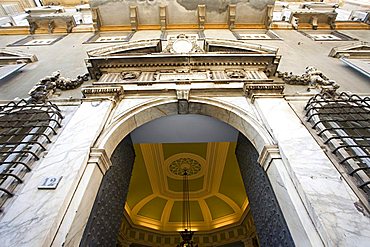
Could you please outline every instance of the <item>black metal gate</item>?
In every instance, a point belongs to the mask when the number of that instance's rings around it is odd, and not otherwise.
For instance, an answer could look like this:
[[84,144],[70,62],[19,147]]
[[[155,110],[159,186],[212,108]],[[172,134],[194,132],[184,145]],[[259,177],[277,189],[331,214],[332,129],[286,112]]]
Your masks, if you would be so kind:
[[289,230],[278,203],[270,183],[266,174],[262,167],[257,162],[259,155],[257,151],[249,140],[241,134],[239,134],[237,147],[236,148],[236,155],[248,197],[251,211],[255,224],[259,239],[260,245],[269,247],[274,246],[295,246]]
[[81,247],[94,246],[105,247],[112,246],[116,246],[116,242],[123,216],[125,203],[128,191],[133,165],[135,158],[135,154],[132,142],[130,136],[127,136],[117,147],[113,153],[111,159],[112,166],[108,170],[103,178],[89,218],[80,244]]

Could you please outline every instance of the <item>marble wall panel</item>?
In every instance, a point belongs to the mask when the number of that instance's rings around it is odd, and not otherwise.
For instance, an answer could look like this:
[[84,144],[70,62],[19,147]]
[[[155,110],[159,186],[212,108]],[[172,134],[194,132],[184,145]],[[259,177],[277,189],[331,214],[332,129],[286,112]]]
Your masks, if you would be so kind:
[[[2,246],[50,246],[59,226],[85,167],[89,153],[90,148],[97,134],[100,130],[107,117],[112,102],[102,102],[98,104],[94,104],[90,102],[85,102],[78,109],[49,151],[38,167],[35,168],[9,210],[6,211],[3,217],[0,221],[0,237]],[[44,178],[51,176],[63,176],[58,186],[55,190],[39,190],[38,186]]]
[[355,204],[359,202],[355,195],[346,182],[342,180],[339,173],[304,126],[300,121],[284,99],[256,99],[255,103],[265,123],[277,141],[285,166],[306,208],[325,246],[367,246],[370,241],[370,218],[358,210]]

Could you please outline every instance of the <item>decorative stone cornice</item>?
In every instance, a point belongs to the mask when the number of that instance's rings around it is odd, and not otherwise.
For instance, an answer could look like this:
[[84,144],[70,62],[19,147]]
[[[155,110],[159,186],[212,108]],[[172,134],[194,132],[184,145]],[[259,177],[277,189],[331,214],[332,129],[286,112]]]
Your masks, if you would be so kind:
[[124,91],[122,87],[120,86],[90,86],[81,89],[82,93],[85,98],[109,98],[114,97],[112,98],[118,97],[123,94]]
[[277,145],[265,145],[259,157],[258,162],[263,168],[266,172],[268,169],[270,164],[273,159],[281,159],[281,157],[279,149]]
[[272,81],[268,82],[261,82],[255,81],[257,82],[249,82],[245,83],[243,89],[246,96],[250,98],[253,98],[257,96],[278,96],[276,95],[282,96],[283,94],[284,88],[285,88],[283,83],[277,83]]
[[104,175],[106,172],[110,167],[112,165],[111,162],[104,149],[92,148],[91,148],[90,152],[90,156],[88,162],[89,163],[96,163]]

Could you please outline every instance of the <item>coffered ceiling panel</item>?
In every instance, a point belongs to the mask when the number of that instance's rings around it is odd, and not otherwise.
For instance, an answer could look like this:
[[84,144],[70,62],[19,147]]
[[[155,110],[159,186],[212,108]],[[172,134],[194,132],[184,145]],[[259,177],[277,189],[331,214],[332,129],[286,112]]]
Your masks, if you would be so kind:
[[230,224],[239,222],[248,204],[248,200],[235,155],[236,142],[210,142],[208,143],[179,143],[135,144],[136,157],[125,209],[132,222],[136,225],[164,231],[175,231],[182,228],[182,222],[183,174],[185,168],[188,172],[189,180],[191,220],[193,229],[207,231]]

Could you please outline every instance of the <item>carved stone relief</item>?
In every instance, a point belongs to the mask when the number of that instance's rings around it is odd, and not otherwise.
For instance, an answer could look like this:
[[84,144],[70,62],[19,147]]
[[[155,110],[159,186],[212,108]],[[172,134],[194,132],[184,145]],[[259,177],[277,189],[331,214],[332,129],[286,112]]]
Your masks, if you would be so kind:
[[186,35],[187,34],[181,34],[176,37],[177,38],[172,38],[168,40],[168,44],[166,48],[161,52],[166,53],[200,53],[204,52],[204,49],[200,47],[197,43],[197,39],[195,37]]
[[319,70],[316,68],[312,66],[307,66],[303,75],[294,75],[291,71],[290,73],[286,72],[282,72],[278,71],[277,74],[278,77],[283,79],[283,80],[286,84],[295,85],[305,85],[313,87],[320,87],[326,90],[327,90],[335,92],[339,87],[339,85],[333,80],[331,80],[326,76]]
[[241,69],[233,69],[231,70],[225,70],[225,72],[228,78],[235,79],[242,79],[246,77],[245,71]]
[[58,89],[63,90],[69,90],[77,88],[81,86],[83,82],[87,81],[89,78],[89,74],[78,75],[76,79],[73,79],[62,77],[60,71],[54,71],[51,76],[47,76],[41,79],[29,92],[30,97],[28,100],[29,102],[36,103],[45,102],[48,98],[50,96]]
[[141,71],[126,71],[121,73],[121,79],[123,79],[125,81],[131,80],[135,80],[138,79],[141,73]]

